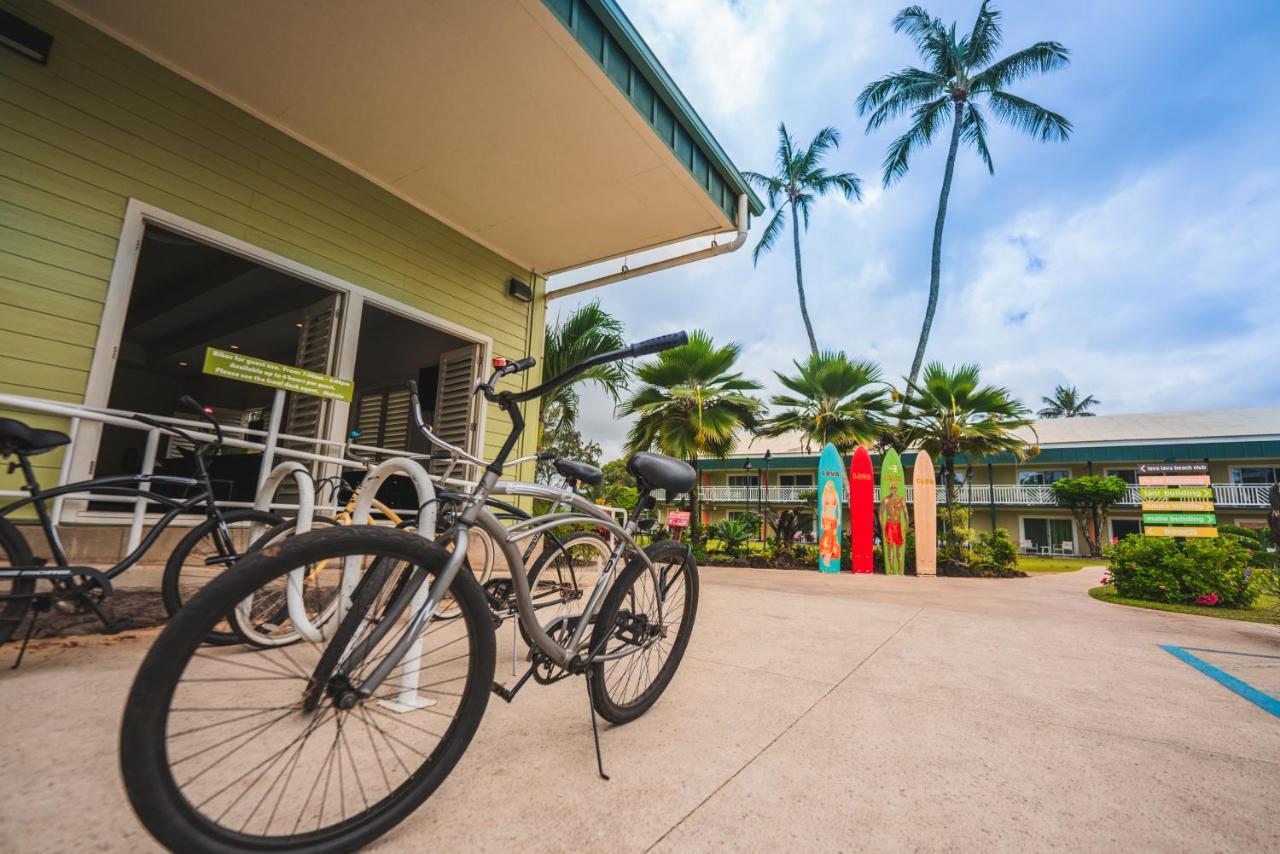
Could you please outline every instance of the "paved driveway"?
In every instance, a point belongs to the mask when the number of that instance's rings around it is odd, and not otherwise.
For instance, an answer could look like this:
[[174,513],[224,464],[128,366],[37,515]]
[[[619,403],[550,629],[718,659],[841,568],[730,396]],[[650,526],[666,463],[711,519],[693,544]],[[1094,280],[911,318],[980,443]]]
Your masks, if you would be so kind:
[[[802,572],[704,569],[701,611],[686,661],[663,700],[643,720],[602,733],[609,783],[596,778],[585,691],[578,680],[524,690],[510,706],[494,698],[474,744],[439,793],[378,847],[382,850],[661,850],[1040,850],[1277,851],[1280,847],[1280,719],[1160,648],[1165,646],[1280,656],[1280,631],[1273,627],[1124,608],[1093,601],[1084,592],[1100,577],[1097,570],[1006,581],[830,576]],[[0,762],[0,849],[11,851],[133,851],[152,847],[124,801],[115,760],[117,714],[150,634],[41,649],[19,671],[0,674],[0,717],[5,729]],[[1275,696],[1279,659],[1203,652],[1196,655]],[[500,637],[499,679],[511,675],[509,628]]]

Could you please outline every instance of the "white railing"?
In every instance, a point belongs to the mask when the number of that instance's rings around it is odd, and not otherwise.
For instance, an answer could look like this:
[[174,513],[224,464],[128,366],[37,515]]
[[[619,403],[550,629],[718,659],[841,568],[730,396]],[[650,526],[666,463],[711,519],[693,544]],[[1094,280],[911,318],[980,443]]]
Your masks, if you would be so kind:
[[[961,485],[957,490],[957,498],[962,504],[1048,507],[1056,506],[1051,485],[984,484]],[[812,495],[814,487],[769,487],[703,486],[701,498],[706,502],[735,503],[751,505],[767,503],[799,503],[806,494]],[[1269,506],[1267,485],[1218,484],[1212,484],[1215,503],[1220,506],[1262,508]],[[1135,506],[1140,503],[1138,487],[1130,486],[1121,504]],[[941,504],[945,502],[945,490],[939,485],[936,489],[937,502]],[[907,485],[905,498],[909,502],[914,501],[913,486]],[[875,488],[875,500],[879,500],[879,489]]]

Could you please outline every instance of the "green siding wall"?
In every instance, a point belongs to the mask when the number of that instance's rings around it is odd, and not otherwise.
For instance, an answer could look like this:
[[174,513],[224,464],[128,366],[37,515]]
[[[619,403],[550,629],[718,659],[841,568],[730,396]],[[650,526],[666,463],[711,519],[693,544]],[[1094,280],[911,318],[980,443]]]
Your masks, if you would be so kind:
[[[530,306],[507,297],[506,281],[513,276],[529,281],[530,273],[444,225],[390,193],[42,0],[0,0],[0,6],[55,35],[50,65],[42,67],[0,48],[0,391],[71,401],[81,401],[126,204],[132,197],[492,337],[496,354],[541,355],[545,281],[537,280],[538,299]],[[507,420],[491,407],[485,436],[491,451],[506,433]],[[58,465],[57,454],[39,458],[45,476]],[[23,417],[42,426],[58,426],[53,420]]]

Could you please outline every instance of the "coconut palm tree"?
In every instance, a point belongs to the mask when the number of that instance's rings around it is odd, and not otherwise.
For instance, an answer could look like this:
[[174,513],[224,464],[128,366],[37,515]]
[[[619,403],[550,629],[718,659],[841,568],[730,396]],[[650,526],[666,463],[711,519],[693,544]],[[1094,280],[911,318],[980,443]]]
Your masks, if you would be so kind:
[[769,205],[774,212],[753,251],[753,262],[758,264],[759,258],[774,247],[786,224],[786,213],[790,214],[792,230],[796,280],[801,314],[813,355],[819,352],[808,311],[803,282],[800,243],[800,223],[807,231],[811,206],[815,198],[837,191],[846,198],[861,198],[861,181],[853,172],[828,173],[821,161],[832,150],[839,146],[839,132],[829,127],[821,129],[804,150],[799,149],[782,122],[779,126],[779,141],[776,156],[776,173],[772,176],[749,171],[742,173],[748,182],[767,194]]
[[[638,416],[628,435],[628,451],[653,449],[689,462],[696,470],[698,460],[705,457],[722,458],[734,452],[740,434],[755,429],[762,403],[749,393],[761,389],[760,384],[733,370],[742,349],[735,343],[718,347],[705,331],[697,330],[690,334],[688,344],[662,352],[656,359],[637,365],[635,375],[642,384],[621,407],[620,414]],[[699,487],[696,482],[690,496],[691,519],[695,537],[701,525],[699,510]]]
[[913,385],[920,371],[938,301],[943,230],[959,143],[972,147],[992,174],[995,167],[986,141],[988,115],[1041,141],[1067,141],[1073,126],[1065,117],[1008,91],[1009,85],[1031,74],[1052,72],[1069,64],[1068,50],[1056,41],[1041,41],[995,61],[1002,39],[1000,13],[983,0],[971,32],[957,39],[955,22],[949,28],[919,5],[902,9],[893,20],[893,30],[912,38],[926,68],[907,67],[868,84],[855,101],[859,115],[868,115],[867,133],[910,111],[911,127],[889,145],[882,167],[885,188],[907,174],[912,154],[950,124],[950,140],[933,234],[930,287],[927,306],[908,381]]
[[979,365],[971,363],[948,369],[939,362],[932,362],[925,367],[919,383],[911,386],[907,396],[908,419],[907,429],[911,442],[942,461],[947,517],[952,520],[956,490],[956,458],[962,456],[971,461],[1002,453],[1010,453],[1021,461],[1031,452],[1025,438],[1019,431],[1030,426],[1029,411],[1003,387],[981,384]]
[[1057,385],[1051,397],[1041,397],[1045,407],[1039,410],[1037,415],[1042,418],[1093,417],[1096,413],[1087,410],[1101,403],[1092,395],[1082,396],[1077,387]]
[[842,451],[876,442],[888,426],[891,404],[888,385],[883,382],[879,366],[869,360],[851,359],[842,352],[828,352],[810,355],[805,361],[794,361],[796,374],[788,375],[775,371],[778,381],[791,392],[772,396],[773,415],[762,425],[759,434],[771,437],[793,432],[800,434],[806,451],[830,442]]
[[[577,308],[566,317],[548,325],[545,334],[542,362],[544,378],[554,376],[589,357],[624,347],[623,324],[599,306],[598,301],[592,301]],[[628,381],[628,369],[624,363],[616,362],[591,368],[569,383],[561,386],[541,400],[539,414],[542,442],[551,435],[576,424],[580,399],[579,388],[585,383],[596,383],[617,402]]]

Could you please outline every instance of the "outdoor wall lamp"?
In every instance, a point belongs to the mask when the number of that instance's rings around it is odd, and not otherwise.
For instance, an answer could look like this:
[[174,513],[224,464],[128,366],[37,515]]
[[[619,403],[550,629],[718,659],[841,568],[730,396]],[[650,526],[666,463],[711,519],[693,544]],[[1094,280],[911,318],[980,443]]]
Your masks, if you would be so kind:
[[508,295],[522,302],[532,302],[534,296],[532,287],[528,284],[512,277],[508,283]]

